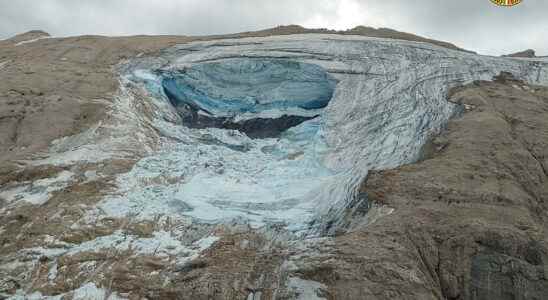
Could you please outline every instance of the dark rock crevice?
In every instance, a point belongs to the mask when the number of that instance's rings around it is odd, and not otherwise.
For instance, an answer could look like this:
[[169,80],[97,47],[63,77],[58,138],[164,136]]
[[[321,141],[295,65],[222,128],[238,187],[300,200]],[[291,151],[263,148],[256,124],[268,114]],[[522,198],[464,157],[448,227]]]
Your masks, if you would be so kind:
[[284,115],[278,118],[257,118],[246,120],[236,121],[232,118],[228,117],[213,117],[200,112],[188,105],[176,107],[182,119],[183,125],[190,128],[202,129],[209,128],[216,128],[237,130],[247,135],[251,138],[274,138],[279,137],[281,133],[290,128],[298,125],[308,120],[314,119],[319,116],[313,116],[309,117]]

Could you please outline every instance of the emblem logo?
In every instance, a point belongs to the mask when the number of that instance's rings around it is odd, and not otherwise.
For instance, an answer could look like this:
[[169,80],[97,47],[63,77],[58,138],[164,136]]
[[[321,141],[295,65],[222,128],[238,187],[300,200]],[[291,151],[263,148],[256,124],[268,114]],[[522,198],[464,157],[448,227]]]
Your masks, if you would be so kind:
[[504,6],[508,7],[513,6],[520,4],[523,0],[489,0],[493,3],[499,6]]

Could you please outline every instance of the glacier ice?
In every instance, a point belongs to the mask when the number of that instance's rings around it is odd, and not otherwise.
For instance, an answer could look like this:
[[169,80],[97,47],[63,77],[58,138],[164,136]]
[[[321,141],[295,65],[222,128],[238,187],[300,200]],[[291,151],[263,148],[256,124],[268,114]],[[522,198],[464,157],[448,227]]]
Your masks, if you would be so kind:
[[205,128],[212,127],[238,130],[253,138],[277,137],[280,133],[305,121],[315,118],[331,99],[336,84],[335,79],[317,65],[284,60],[236,58],[215,62],[198,64],[176,71],[158,71],[163,91],[173,106],[179,111],[185,126],[195,128]]
[[[462,108],[445,100],[450,87],[476,80],[489,80],[501,71],[511,72],[517,77],[532,83],[544,84],[548,82],[547,63],[542,61],[491,57],[456,51],[422,43],[351,36],[309,34],[232,40],[196,42],[176,46],[165,50],[157,57],[139,57],[120,67],[125,89],[147,91],[146,99],[133,99],[132,109],[139,110],[139,101],[149,101],[156,109],[141,127],[151,126],[159,137],[144,143],[151,149],[130,172],[119,177],[117,193],[107,197],[100,204],[101,213],[111,216],[132,216],[149,219],[160,214],[201,223],[241,222],[256,227],[281,224],[294,233],[317,229],[329,232],[343,225],[340,216],[345,210],[359,209],[367,211],[367,198],[357,193],[357,188],[369,170],[391,168],[416,161],[419,157],[421,148],[429,137],[443,129],[448,120],[459,113]],[[304,118],[275,135],[253,138],[230,126],[187,126],[186,113],[222,120],[221,125],[256,120],[278,119],[287,116]]]
[[316,65],[286,60],[250,59],[235,58],[216,62],[198,64],[176,72],[162,72],[162,85],[168,97],[174,105],[178,106],[183,103],[214,116],[234,117],[246,113],[252,114],[274,109],[292,114],[291,108],[301,108],[306,110],[324,108],[328,103],[332,96],[336,83],[334,79],[320,67]]

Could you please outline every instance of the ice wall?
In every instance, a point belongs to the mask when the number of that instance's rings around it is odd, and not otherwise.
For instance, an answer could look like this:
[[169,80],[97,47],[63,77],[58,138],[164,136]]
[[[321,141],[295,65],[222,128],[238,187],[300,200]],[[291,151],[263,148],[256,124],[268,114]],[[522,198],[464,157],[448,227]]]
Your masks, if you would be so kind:
[[316,65],[286,60],[253,59],[245,58],[235,58],[216,62],[197,64],[176,72],[159,72],[163,78],[162,85],[167,96],[175,106],[186,104],[195,109],[200,110],[215,117],[251,118],[267,111],[271,111],[271,116],[284,114],[297,115],[301,114],[298,109],[310,110],[324,108],[328,103],[332,96],[336,83],[334,79],[320,67]]
[[253,138],[279,137],[280,133],[305,121],[316,118],[332,97],[336,82],[326,71],[316,65],[279,59],[275,60],[242,58],[235,58],[217,62],[203,63],[175,71],[157,71],[165,95],[180,114],[183,119],[184,126],[195,128],[219,128],[240,130]]

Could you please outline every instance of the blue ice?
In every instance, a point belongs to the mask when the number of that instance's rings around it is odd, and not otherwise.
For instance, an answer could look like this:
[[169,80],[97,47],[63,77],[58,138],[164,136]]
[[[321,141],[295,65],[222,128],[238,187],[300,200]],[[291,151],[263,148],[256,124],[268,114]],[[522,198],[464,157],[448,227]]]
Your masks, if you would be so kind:
[[178,106],[184,104],[188,105],[194,109],[204,111],[215,117],[230,117],[245,113],[258,113],[269,110],[293,111],[292,109],[298,108],[307,110],[325,108],[332,97],[337,82],[319,66],[306,63],[272,59],[270,60],[245,58],[198,64],[180,71],[161,72],[163,89],[173,105]]

